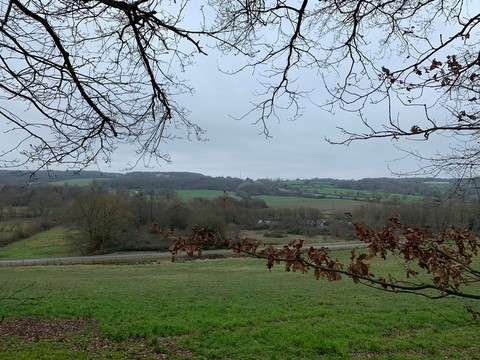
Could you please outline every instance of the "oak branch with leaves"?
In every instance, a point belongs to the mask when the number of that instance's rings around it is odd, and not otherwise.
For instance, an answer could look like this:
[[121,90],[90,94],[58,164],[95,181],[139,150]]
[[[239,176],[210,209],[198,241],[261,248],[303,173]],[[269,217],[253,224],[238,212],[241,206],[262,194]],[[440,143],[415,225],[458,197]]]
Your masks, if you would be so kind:
[[[332,257],[329,249],[313,247],[305,248],[302,240],[293,242],[280,248],[269,245],[261,248],[259,241],[248,239],[237,241],[222,238],[204,228],[195,228],[189,236],[178,238],[170,249],[174,260],[179,253],[184,252],[189,256],[200,255],[204,249],[212,249],[225,248],[260,259],[266,259],[269,270],[276,264],[283,263],[286,271],[298,271],[304,273],[312,271],[316,279],[325,279],[329,281],[337,281],[345,277],[351,278],[356,284],[362,284],[382,291],[409,293],[423,296],[433,299],[451,296],[480,300],[480,293],[469,292],[468,284],[480,282],[480,272],[478,268],[478,253],[480,244],[477,238],[464,230],[449,228],[438,234],[433,234],[426,228],[411,228],[401,223],[398,218],[391,218],[388,224],[378,231],[364,228],[361,224],[355,224],[355,230],[358,237],[367,246],[357,249],[351,249],[350,263],[343,263]],[[395,274],[380,274],[375,271],[374,260],[395,258],[402,270]]]

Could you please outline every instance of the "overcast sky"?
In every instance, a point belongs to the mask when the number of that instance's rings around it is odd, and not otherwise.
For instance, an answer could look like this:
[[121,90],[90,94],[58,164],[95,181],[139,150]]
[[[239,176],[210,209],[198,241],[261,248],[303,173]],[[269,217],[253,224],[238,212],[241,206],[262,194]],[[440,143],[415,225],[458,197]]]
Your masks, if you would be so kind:
[[[196,64],[187,69],[185,76],[196,91],[194,95],[183,97],[181,103],[191,111],[190,119],[205,129],[208,141],[200,142],[184,138],[165,144],[165,150],[170,154],[172,162],[148,170],[139,165],[135,170],[180,171],[192,171],[214,176],[232,176],[244,178],[322,178],[357,179],[369,177],[390,177],[414,171],[422,166],[415,157],[405,155],[398,147],[408,151],[420,150],[427,155],[448,151],[452,140],[435,134],[426,143],[404,139],[397,141],[375,139],[353,143],[349,146],[329,144],[324,138],[341,141],[346,138],[336,127],[343,127],[352,131],[362,132],[366,130],[357,116],[353,113],[338,111],[332,114],[307,101],[303,103],[304,113],[301,118],[293,122],[285,118],[267,123],[271,138],[266,138],[262,133],[262,126],[253,124],[254,116],[236,120],[251,109],[250,101],[255,100],[253,93],[258,87],[259,74],[252,74],[247,71],[232,76],[221,73],[218,67],[228,71],[239,67],[245,59],[219,58],[213,49],[208,49],[209,57],[198,56]],[[320,76],[314,69],[300,74],[298,85],[304,90],[313,90],[312,97],[317,104],[327,100]],[[386,103],[371,108],[367,113],[370,121],[377,124],[388,121]],[[132,155],[127,148],[121,148],[114,155],[110,170],[121,170]],[[411,116],[413,126],[423,114],[420,108],[413,109],[397,108],[403,115]],[[389,67],[394,62],[404,61],[395,55],[390,59],[382,59]],[[449,114],[439,113],[439,120]],[[181,131],[178,136],[185,136]]]
[[[196,172],[213,176],[228,176],[246,178],[277,178],[288,179],[323,178],[356,179],[371,177],[391,177],[398,173],[412,172],[419,167],[417,160],[411,156],[406,158],[404,152],[398,150],[398,146],[406,150],[415,150],[422,146],[431,152],[448,146],[448,139],[431,139],[427,144],[405,140],[398,141],[371,139],[373,140],[354,142],[348,146],[330,144],[325,139],[341,140],[345,137],[336,126],[340,126],[353,130],[364,130],[360,124],[360,119],[354,114],[339,111],[335,114],[331,114],[308,102],[304,102],[305,108],[304,116],[292,122],[287,119],[273,120],[267,125],[271,136],[266,139],[261,125],[252,123],[253,118],[236,119],[249,110],[249,102],[252,96],[248,84],[241,76],[232,77],[219,73],[213,69],[209,72],[200,71],[204,79],[195,84],[196,94],[186,98],[182,104],[191,111],[190,118],[206,130],[206,141],[189,140],[181,130],[178,134],[181,138],[164,144],[164,148],[171,156],[171,163],[165,163],[145,169],[140,163],[134,171],[183,171]],[[126,163],[136,158],[133,151],[127,147],[121,147],[113,155],[113,161],[110,167],[100,166],[103,171],[124,171]],[[378,117],[386,117],[380,110]]]
[[[271,137],[267,138],[263,135],[261,126],[252,124],[253,117],[235,120],[249,111],[251,101],[255,99],[252,94],[258,83],[258,75],[245,72],[232,76],[222,74],[218,69],[217,56],[213,50],[209,50],[209,57],[197,56],[197,63],[187,69],[185,75],[196,94],[175,99],[183,106],[190,110],[190,119],[205,129],[207,141],[188,140],[183,130],[179,132],[180,139],[164,144],[164,150],[171,156],[171,164],[163,163],[145,169],[140,162],[134,171],[183,171],[196,172],[214,176],[229,176],[245,178],[280,178],[284,179],[307,178],[324,178],[357,179],[369,177],[388,177],[418,169],[419,165],[414,157],[404,158],[405,153],[398,150],[396,146],[413,151],[421,147],[432,154],[441,149],[448,149],[450,139],[433,136],[427,143],[404,140],[393,143],[389,140],[372,140],[353,143],[349,146],[329,144],[325,139],[340,140],[345,139],[337,127],[341,126],[352,131],[364,131],[356,114],[338,111],[334,114],[327,112],[307,101],[302,104],[305,108],[303,116],[294,122],[283,119],[269,122],[268,127]],[[135,161],[135,152],[128,146],[122,146],[113,154],[110,166],[99,163],[98,169],[107,172],[124,171],[127,163]],[[323,85],[316,71],[304,72],[298,84],[304,89],[315,89],[313,95],[315,102],[321,103],[327,99],[322,92]],[[387,116],[384,106],[376,106],[369,114],[370,120],[378,123],[386,120]],[[236,68],[236,64],[229,63],[230,59],[220,59],[220,66],[227,70]],[[13,139],[8,133],[4,136],[4,145]]]
[[[254,118],[236,119],[248,111],[253,97],[252,92],[257,80],[254,76],[247,73],[233,76],[223,74],[218,71],[216,62],[203,59],[188,71],[188,76],[196,91],[193,96],[185,96],[182,103],[191,111],[190,118],[206,130],[207,141],[201,142],[184,138],[165,144],[165,149],[170,154],[172,162],[147,169],[140,165],[134,170],[161,171],[191,171],[213,176],[228,176],[246,178],[280,178],[284,179],[307,178],[324,178],[357,179],[369,177],[389,177],[396,176],[392,171],[398,173],[409,172],[418,168],[417,160],[413,158],[401,159],[406,155],[395,147],[391,140],[372,140],[353,143],[349,146],[329,144],[325,139],[341,140],[345,138],[336,127],[341,126],[353,130],[364,130],[360,125],[360,120],[355,114],[338,111],[332,114],[306,101],[304,115],[296,121],[282,119],[277,122],[272,120],[268,125],[271,137],[267,138],[262,134],[263,126],[252,124]],[[110,168],[100,168],[105,171],[115,171],[124,169],[125,163],[134,156],[129,148],[121,148],[113,155],[113,162]],[[422,145],[417,142],[402,140],[394,144],[408,150],[413,150]],[[432,141],[425,145],[434,152],[438,146],[445,146],[445,143]],[[380,107],[376,114],[379,121],[387,117]],[[317,74],[312,73],[313,83]]]

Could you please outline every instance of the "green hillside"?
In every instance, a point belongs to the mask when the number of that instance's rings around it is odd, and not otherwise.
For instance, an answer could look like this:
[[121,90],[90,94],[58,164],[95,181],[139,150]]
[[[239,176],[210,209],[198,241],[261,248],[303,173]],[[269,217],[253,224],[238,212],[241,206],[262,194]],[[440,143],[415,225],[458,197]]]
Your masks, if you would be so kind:
[[36,234],[26,239],[18,241],[4,247],[0,247],[0,260],[2,260],[36,258],[50,258],[59,257],[78,256],[83,255],[77,250],[73,249],[71,242],[68,241],[68,238],[71,234],[63,228],[59,227],[42,232]]

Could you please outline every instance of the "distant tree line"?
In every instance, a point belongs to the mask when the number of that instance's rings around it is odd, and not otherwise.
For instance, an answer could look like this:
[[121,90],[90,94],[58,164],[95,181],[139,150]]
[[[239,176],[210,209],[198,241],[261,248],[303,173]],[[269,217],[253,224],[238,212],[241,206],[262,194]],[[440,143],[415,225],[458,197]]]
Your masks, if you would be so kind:
[[62,226],[70,230],[69,236],[74,247],[85,254],[101,253],[119,250],[166,250],[173,240],[159,230],[169,230],[177,234],[188,233],[195,227],[199,226],[232,238],[240,237],[240,230],[261,230],[264,234],[264,242],[271,242],[270,237],[282,237],[290,233],[301,238],[319,235],[334,239],[356,238],[352,222],[359,222],[372,227],[382,226],[389,217],[397,216],[412,226],[426,227],[438,232],[451,224],[475,233],[479,231],[480,205],[473,198],[467,201],[450,198],[448,201],[440,202],[433,198],[415,202],[393,201],[378,203],[366,203],[349,213],[324,211],[310,207],[269,208],[264,201],[248,195],[273,191],[276,181],[260,181],[246,180],[236,188],[247,193],[242,197],[233,197],[226,191],[214,199],[195,198],[188,201],[182,201],[174,189],[164,188],[133,190],[126,188],[112,188],[102,181],[93,183],[87,187],[71,186],[67,184],[60,186],[44,185],[40,184],[27,186],[4,185],[0,190],[0,245],[2,246],[55,226]]
[[[103,173],[96,171],[83,171],[79,173],[68,171],[40,171],[35,174],[33,184],[50,184],[53,180],[56,184],[77,179],[92,179],[103,182],[108,187],[114,189],[191,189],[203,189],[227,191],[243,198],[247,198],[258,195],[272,195],[295,196],[316,194],[312,189],[324,187],[347,189],[351,190],[352,195],[360,191],[405,195],[440,196],[454,190],[459,194],[476,195],[478,188],[473,180],[464,179],[460,182],[449,179],[438,179],[434,182],[429,182],[427,178],[368,178],[356,180],[323,179],[319,178],[302,180],[264,179],[242,179],[235,177],[215,177],[189,172],[132,172],[124,174],[116,173]],[[25,185],[31,180],[27,172],[0,170],[0,186],[9,185]]]

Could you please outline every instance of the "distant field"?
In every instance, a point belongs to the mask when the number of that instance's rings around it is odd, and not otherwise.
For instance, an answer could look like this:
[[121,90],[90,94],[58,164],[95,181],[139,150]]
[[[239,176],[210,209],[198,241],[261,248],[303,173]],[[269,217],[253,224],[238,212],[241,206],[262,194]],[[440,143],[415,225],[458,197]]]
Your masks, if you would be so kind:
[[[351,208],[365,203],[348,199],[336,199],[330,198],[322,199],[303,197],[279,196],[261,195],[259,196],[253,196],[252,198],[264,200],[269,207],[296,207],[305,206],[331,209],[334,206],[339,206],[342,208],[346,207]],[[182,200],[187,201],[194,198],[200,198],[215,199],[224,195],[223,191],[211,190],[176,190]],[[236,198],[235,194],[227,193],[228,196]]]
[[[289,207],[293,208],[298,207],[311,207],[323,210],[332,211],[330,210],[345,211],[350,211],[356,207],[366,203],[349,199],[327,198],[323,199],[304,197],[280,196],[261,195],[259,196],[254,196],[251,198],[264,200],[269,207],[276,208]],[[186,201],[197,198],[215,199],[224,195],[223,191],[211,190],[176,190],[182,200]],[[229,197],[238,198],[233,194],[227,193]]]
[[325,181],[297,180],[293,180],[288,182],[291,185],[303,192],[308,194],[325,195],[346,196],[364,198],[378,198],[382,200],[388,200],[395,198],[402,200],[416,201],[424,199],[424,196],[416,195],[410,195],[391,193],[381,191],[363,190],[359,190],[335,187]]
[[[44,337],[42,330],[30,330],[35,336],[28,337],[19,324],[15,328],[17,335],[0,335],[1,359],[88,359],[116,359],[139,358],[148,358],[171,359],[348,359],[476,359],[480,352],[478,325],[463,326],[469,318],[464,309],[472,301],[457,299],[430,300],[411,295],[384,293],[354,284],[348,279],[333,283],[314,279],[312,274],[286,273],[280,265],[267,272],[264,261],[249,259],[160,262],[149,265],[99,265],[7,267],[0,272],[0,283],[7,283],[2,290],[6,293],[34,284],[19,295],[38,298],[27,302],[3,301],[0,311],[6,318],[0,329],[5,328],[14,317],[24,318],[35,317],[33,324],[55,324],[54,320],[67,319],[92,320],[90,327],[81,327],[73,334],[59,328],[56,336]],[[392,262],[380,262],[380,269],[394,271],[396,264]],[[337,252],[336,257],[347,259],[350,252]]]
[[[200,190],[176,190],[177,194],[179,195],[182,200],[186,201],[190,200],[194,198],[199,198],[214,199],[220,197],[224,195],[223,191],[215,190],[204,190],[198,189]],[[234,194],[228,193],[227,194],[231,197],[235,197]]]
[[49,184],[56,186],[62,186],[66,184],[74,186],[86,186],[90,185],[93,181],[97,181],[101,182],[106,181],[113,180],[113,178],[82,178],[80,179],[71,179],[59,181],[52,182]]
[[312,207],[321,210],[325,210],[329,211],[333,210],[342,211],[349,211],[358,206],[364,205],[366,203],[364,202],[347,199],[327,198],[323,199],[302,197],[274,196],[262,195],[253,197],[264,200],[268,206],[273,208],[290,207]]
[[425,181],[424,183],[434,188],[441,190],[446,190],[452,186],[452,183],[444,181]]
[[324,198],[295,197],[293,196],[279,196],[261,195],[259,196],[254,196],[253,198],[261,199],[268,203],[300,203],[298,202],[307,203],[323,203],[332,204],[336,203],[343,204],[348,204],[357,203],[359,202],[354,200],[348,199]]
[[326,187],[320,190],[314,191],[312,193],[327,195],[346,196],[364,198],[378,198],[382,200],[390,200],[393,198],[397,198],[398,200],[402,200],[415,201],[422,200],[426,197],[418,195],[411,195],[392,193],[387,193],[382,191],[358,190],[346,189],[342,188],[330,187]]
[[[287,182],[304,193],[309,194],[332,196],[340,196],[364,198],[376,198],[383,201],[395,199],[400,200],[416,201],[423,200],[425,196],[415,195],[409,195],[367,190],[357,190],[335,187],[325,182],[314,182],[302,180],[292,180]],[[217,190],[208,190],[204,189],[192,190],[180,190],[176,190],[182,200],[189,200],[193,198],[203,198],[212,199],[223,195],[223,191]],[[73,179],[51,182],[50,184],[58,186],[62,186],[66,184],[74,186],[88,186],[94,181],[106,181],[113,180],[113,178],[106,177],[104,178],[89,178]],[[431,181],[431,186],[441,189],[445,189],[445,182],[435,182]],[[229,196],[235,197],[234,193],[228,193]]]

